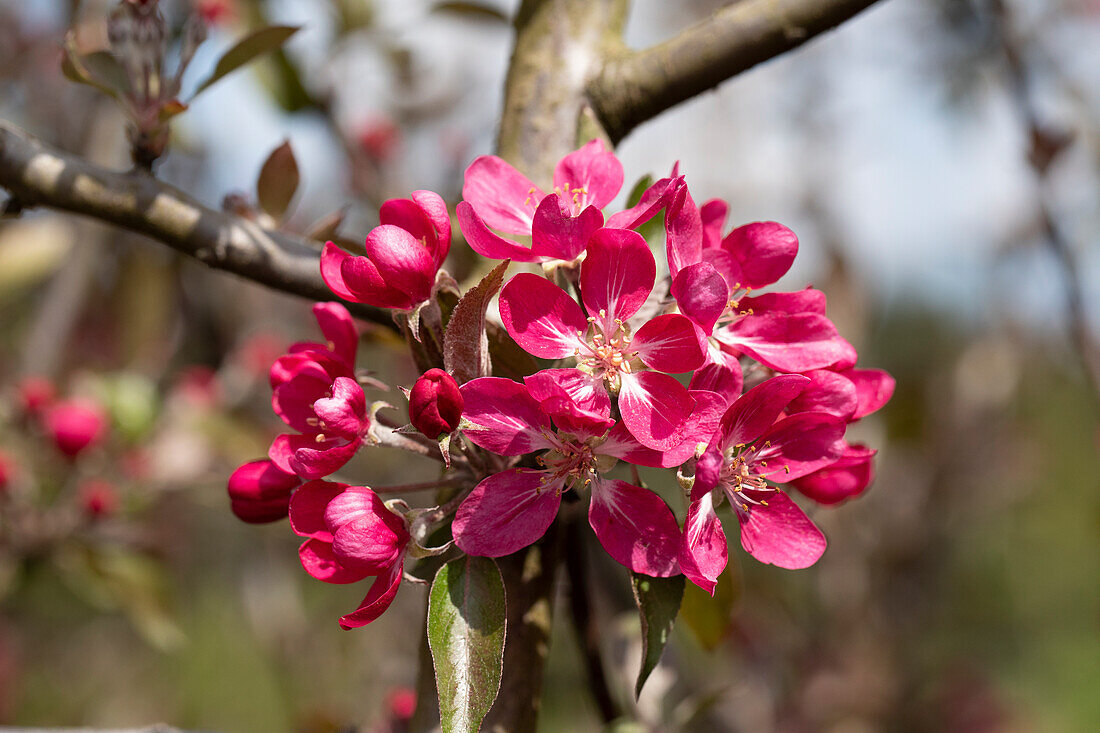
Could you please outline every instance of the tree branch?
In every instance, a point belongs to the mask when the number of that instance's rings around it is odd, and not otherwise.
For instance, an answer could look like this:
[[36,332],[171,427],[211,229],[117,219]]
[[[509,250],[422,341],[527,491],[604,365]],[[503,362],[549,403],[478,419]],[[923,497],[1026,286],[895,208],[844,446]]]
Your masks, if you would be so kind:
[[695,24],[668,41],[644,50],[625,53],[608,61],[603,70],[589,85],[588,94],[594,109],[613,142],[618,142],[638,125],[752,67],[792,49],[847,20],[878,0],[743,0],[718,11],[709,19]]
[[[205,207],[183,192],[143,172],[114,172],[50,147],[4,120],[0,120],[0,187],[8,190],[19,208],[39,206],[81,214],[149,236],[216,269],[224,270],[282,291],[315,300],[337,300],[320,277],[318,248],[309,240],[289,233],[267,230],[241,217]],[[397,330],[388,311],[347,302],[348,309],[357,317]]]

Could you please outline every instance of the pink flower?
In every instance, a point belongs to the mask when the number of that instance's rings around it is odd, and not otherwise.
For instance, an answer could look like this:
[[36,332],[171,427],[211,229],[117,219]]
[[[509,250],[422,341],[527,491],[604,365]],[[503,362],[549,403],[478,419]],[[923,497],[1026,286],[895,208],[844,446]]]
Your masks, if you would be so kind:
[[779,372],[802,372],[829,367],[841,368],[855,364],[855,351],[825,315],[825,296],[810,288],[796,293],[771,293],[749,297],[749,292],[774,283],[788,271],[798,251],[798,240],[789,228],[774,222],[759,222],[736,228],[722,239],[721,230],[728,210],[724,201],[711,200],[695,211],[689,197],[683,203],[681,235],[667,237],[668,261],[673,280],[671,292],[681,309],[709,339],[708,361],[738,372],[737,355],[744,354]]
[[454,377],[442,369],[435,368],[427,371],[418,379],[410,393],[409,402],[410,421],[422,434],[434,440],[457,429],[463,412],[463,398],[458,384]]
[[93,401],[84,399],[74,399],[57,403],[47,410],[44,419],[46,430],[58,449],[67,456],[74,457],[103,438],[107,429],[107,418],[101,406]]
[[0,450],[0,499],[6,494],[15,471],[15,464],[9,455]]
[[842,441],[840,445],[840,455],[835,461],[824,467],[791,481],[791,485],[797,488],[799,492],[816,502],[825,505],[835,505],[859,495],[870,485],[874,478],[874,470],[873,461],[876,451],[861,445],[850,445]]
[[310,481],[299,488],[291,498],[289,512],[291,527],[299,535],[307,538],[298,551],[302,564],[310,575],[325,582],[343,584],[358,582],[368,577],[376,578],[358,609],[340,618],[341,628],[348,629],[363,626],[378,618],[389,606],[396,594],[402,577],[405,552],[410,536],[404,518],[387,508],[381,499],[369,488],[322,481]]
[[401,132],[391,119],[383,117],[377,117],[363,121],[360,125],[356,137],[359,147],[372,162],[383,163],[393,158],[401,144]]
[[276,521],[287,516],[290,499],[293,492],[302,482],[297,475],[283,471],[270,460],[261,460],[242,464],[229,478],[227,488],[233,513],[244,522],[253,523],[264,523]]
[[78,493],[79,502],[82,510],[89,519],[100,519],[114,514],[117,510],[119,502],[117,492],[114,486],[108,482],[103,480],[94,479],[85,481],[79,486]]
[[835,461],[845,424],[839,417],[819,412],[798,413],[776,422],[777,417],[811,380],[801,375],[780,375],[764,382],[738,398],[723,415],[720,427],[697,464],[680,557],[682,571],[692,582],[713,593],[715,582],[727,562],[725,535],[715,510],[726,498],[740,521],[742,547],[757,560],[790,569],[809,567],[823,554],[826,543],[822,533],[787,495],[768,482],[786,482],[809,474]]
[[704,344],[690,320],[679,314],[656,315],[635,331],[627,322],[642,306],[655,285],[656,263],[640,234],[629,230],[603,228],[593,234],[580,270],[581,297],[589,316],[565,291],[537,275],[522,273],[512,278],[500,294],[500,314],[507,331],[520,346],[537,357],[555,359],[574,356],[591,399],[607,400],[607,393],[617,393],[619,407],[628,430],[645,446],[661,451],[679,444],[694,404],[688,390],[669,374],[689,371],[704,363]]
[[235,20],[237,13],[235,0],[196,0],[196,10],[199,15],[209,25],[228,24]]
[[[598,140],[593,140],[560,160],[555,169],[553,191],[547,194],[521,173],[498,156],[480,156],[466,170],[462,199],[456,211],[460,226],[472,249],[486,257],[526,262],[573,261],[583,252],[590,236],[604,224],[602,209],[615,198],[623,184],[623,171],[620,161]],[[494,229],[506,234],[532,237],[530,247],[496,235]]]
[[30,375],[20,380],[16,388],[19,405],[23,413],[29,415],[37,415],[44,411],[55,399],[56,390],[52,382],[45,377]]
[[[592,397],[574,377],[575,370],[552,370],[527,377],[523,385],[503,378],[486,377],[470,381],[461,387],[466,406],[462,432],[474,444],[505,457],[545,451],[537,460],[541,468],[513,468],[490,476],[479,483],[459,507],[451,529],[458,547],[471,555],[498,557],[515,552],[537,541],[554,521],[564,490],[590,488],[589,523],[603,546],[615,560],[637,572],[662,577],[678,574],[679,527],[668,506],[654,493],[626,482],[602,477],[620,457],[645,449],[610,418],[610,404],[605,395]],[[577,403],[576,393],[589,404]]]
[[440,196],[430,191],[414,191],[409,199],[395,199],[384,202],[379,212],[381,225],[373,229],[366,238],[366,257],[353,256],[331,242],[326,243],[321,256],[321,274],[328,287],[338,296],[350,301],[401,310],[411,310],[431,297],[437,274],[450,249],[451,229],[447,206]]
[[279,358],[271,368],[272,408],[286,424],[300,434],[281,434],[271,445],[268,455],[280,470],[298,475],[308,480],[328,475],[342,467],[357,451],[370,427],[365,394],[354,377],[356,334],[350,316],[344,307],[335,303],[314,305],[314,313],[327,340],[326,344],[299,343],[291,346],[291,353]]

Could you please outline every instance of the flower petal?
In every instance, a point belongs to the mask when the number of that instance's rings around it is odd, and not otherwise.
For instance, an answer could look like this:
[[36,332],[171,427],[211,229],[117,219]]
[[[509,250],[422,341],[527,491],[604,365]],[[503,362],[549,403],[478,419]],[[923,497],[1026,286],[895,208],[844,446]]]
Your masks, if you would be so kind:
[[290,498],[289,517],[291,528],[298,535],[315,539],[323,542],[332,543],[332,533],[329,526],[325,521],[325,512],[329,502],[347,488],[346,484],[316,480],[303,484]]
[[607,315],[600,317],[605,332],[613,331],[615,318],[625,320],[636,313],[653,289],[656,276],[656,264],[647,244],[640,234],[631,230],[602,228],[596,231],[589,240],[586,257],[581,266],[580,284],[583,303],[590,315],[596,316],[602,311]]
[[314,303],[312,311],[327,342],[326,346],[340,359],[350,367],[354,366],[358,341],[358,333],[351,316],[346,307],[336,302]]
[[723,248],[734,256],[741,265],[743,281],[741,285],[751,288],[759,288],[775,282],[787,272],[794,260],[798,250],[798,238],[789,228],[776,222],[757,222],[735,228],[725,238],[722,243]]
[[717,581],[728,561],[727,543],[723,528],[714,508],[714,492],[707,492],[699,500],[691,502],[685,521],[682,546],[680,551],[679,560],[682,572],[689,580],[713,596]]
[[307,540],[299,547],[299,555],[301,563],[306,572],[315,578],[324,582],[336,584],[347,584],[356,582],[368,576],[368,573],[350,569],[343,566],[333,554],[331,543],[312,538]]
[[878,410],[892,398],[896,384],[895,379],[888,373],[882,370],[874,369],[858,369],[850,368],[839,373],[853,382],[856,390],[858,404],[851,419],[859,419]]
[[739,363],[734,359],[722,359],[721,362],[709,361],[694,371],[689,386],[689,391],[703,390],[719,394],[725,401],[727,407],[742,394],[743,382],[743,376]]
[[722,418],[719,435],[716,444],[721,452],[734,445],[751,443],[769,429],[786,406],[810,383],[809,378],[799,375],[778,375],[763,382],[747,392],[735,401]]
[[857,445],[847,446],[837,460],[825,467],[795,480],[790,483],[803,494],[818,503],[826,505],[834,505],[859,495],[870,485],[874,478],[873,457],[876,451]]
[[758,561],[788,569],[801,569],[813,565],[827,548],[824,535],[795,503],[785,493],[777,491],[767,493],[767,506],[752,506],[745,517],[745,512],[737,512],[741,523],[741,540],[743,548]]
[[588,206],[575,217],[570,212],[562,203],[557,194],[550,194],[544,198],[536,210],[533,222],[531,253],[539,260],[557,259],[571,262],[581,255],[593,233],[603,226],[603,216],[600,210],[594,206]]
[[755,441],[755,457],[750,460],[750,467],[758,474],[779,483],[795,479],[822,468],[833,462],[840,454],[842,439],[846,425],[842,419],[825,413],[797,413],[778,422]]
[[456,212],[460,227],[467,242],[474,251],[490,259],[510,259],[516,262],[535,262],[538,258],[531,249],[510,240],[505,239],[492,232],[470,204],[464,201],[458,204]]
[[350,441],[339,439],[333,439],[318,441],[311,434],[301,436],[288,436],[288,442],[293,451],[289,463],[294,472],[306,480],[322,478],[340,469],[352,458],[362,444],[362,440],[358,437]]
[[469,424],[463,430],[465,436],[477,445],[500,455],[519,455],[552,446],[543,435],[549,432],[551,425],[549,418],[530,394],[526,386],[508,379],[493,377],[484,377],[469,381],[460,388],[464,402],[464,418]]
[[358,437],[368,426],[365,395],[361,386],[355,381],[346,377],[338,377],[332,384],[332,396],[318,399],[313,404],[313,410],[323,423],[323,429],[326,434],[335,434],[349,438]]
[[611,403],[602,379],[574,369],[551,369],[538,372],[523,378],[524,382],[533,398],[540,404],[540,409],[551,417],[560,430],[573,433],[583,438],[603,436],[615,422],[610,418]]
[[339,297],[352,302],[361,302],[360,293],[353,291],[352,286],[345,282],[342,272],[343,262],[353,256],[330,241],[325,243],[320,260],[320,269],[323,280],[330,290]]
[[533,355],[544,358],[560,358],[573,355],[582,344],[579,335],[587,331],[588,323],[579,305],[562,289],[540,276],[530,273],[520,273],[513,277],[502,290],[499,301],[500,315],[507,331],[522,348]]
[[682,268],[673,281],[671,293],[676,300],[682,313],[700,327],[705,334],[709,335],[718,319],[726,309],[730,293],[725,279],[710,263],[700,262]]
[[[365,243],[366,253],[388,287],[405,293],[413,305],[429,299],[435,279],[436,267],[433,251],[421,241],[401,227],[383,224],[374,228],[368,233]],[[344,272],[346,280],[348,275],[348,265],[344,264]]]
[[669,375],[651,371],[644,371],[634,374],[622,374],[619,405],[623,420],[632,435],[647,447],[657,450],[669,450],[681,443],[695,402],[685,387]]
[[706,342],[704,336],[688,318],[679,314],[664,314],[651,319],[636,332],[631,343],[631,348],[637,351],[639,358],[650,368],[660,372],[671,373],[679,373],[691,371],[704,363],[706,351]]
[[592,496],[589,511],[589,522],[601,544],[612,558],[635,572],[657,577],[669,577],[680,572],[678,559],[681,536],[675,517],[663,500],[652,491],[617,480],[598,480],[593,483]]
[[722,233],[729,208],[726,202],[718,198],[707,201],[699,207],[703,232],[703,250],[714,249],[721,247]]
[[714,334],[720,341],[745,353],[765,365],[782,372],[803,372],[828,367],[848,356],[852,346],[840,337],[831,321],[820,315],[809,313],[791,314],[766,313],[758,315],[745,316],[726,329],[718,329]]
[[622,187],[624,179],[623,167],[613,152],[608,151],[602,140],[593,139],[577,150],[563,157],[556,166],[554,173],[554,187],[559,191],[583,189],[587,202],[600,209],[608,205],[615,197]]
[[608,220],[606,226],[610,228],[632,229],[652,219],[659,211],[667,206],[670,201],[674,200],[680,189],[686,185],[682,177],[674,176],[658,180],[644,191],[637,205],[612,215]]
[[397,562],[376,578],[357,610],[342,617],[339,622],[341,627],[346,630],[363,626],[368,624],[379,617],[391,604],[399,589],[403,574],[403,562]]
[[809,287],[799,291],[766,293],[756,296],[742,297],[738,302],[738,310],[744,313],[751,313],[760,314],[770,312],[791,313],[815,313],[825,317],[827,303],[825,294],[819,290]]
[[556,516],[560,502],[560,486],[545,485],[548,476],[545,472],[526,469],[514,469],[490,476],[479,483],[459,507],[452,526],[452,532],[458,547],[470,555],[498,557],[513,553],[533,543],[543,536]]
[[490,155],[477,157],[465,171],[462,197],[473,208],[489,227],[506,233],[518,235],[530,235],[533,213],[544,194],[533,182],[499,157]]
[[699,210],[685,184],[678,194],[675,200],[666,210],[666,250],[670,274],[674,280],[682,268],[701,261],[703,237],[702,223]]
[[851,420],[858,404],[856,385],[848,378],[838,373],[826,370],[814,370],[804,373],[811,381],[800,394],[793,399],[786,409],[788,413],[805,412],[823,412],[837,416],[846,421]]

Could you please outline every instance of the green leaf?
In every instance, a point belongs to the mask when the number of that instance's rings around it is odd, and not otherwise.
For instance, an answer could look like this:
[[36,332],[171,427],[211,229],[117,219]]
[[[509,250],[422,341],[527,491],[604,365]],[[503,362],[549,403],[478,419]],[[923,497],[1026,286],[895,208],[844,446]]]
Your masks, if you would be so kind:
[[270,26],[255,31],[241,39],[219,59],[212,74],[198,87],[193,98],[224,77],[263,54],[279,48],[300,28],[296,26]]
[[443,349],[445,369],[461,384],[478,377],[487,376],[492,372],[486,328],[486,312],[491,300],[501,288],[505,272],[511,261],[506,259],[500,263],[474,287],[467,291],[458,302],[452,313],[445,332]]
[[740,591],[740,575],[738,561],[734,558],[727,566],[726,570],[718,577],[714,597],[694,584],[688,584],[684,596],[681,611],[682,619],[692,634],[704,649],[713,650],[720,644],[728,632],[732,622],[732,612]]
[[644,193],[654,182],[653,175],[647,174],[638,179],[632,188],[628,197],[627,203],[625,208],[631,208],[637,205],[640,201]]
[[475,733],[495,700],[501,682],[506,621],[505,590],[499,570],[492,559],[468,556],[450,562],[439,571],[430,589],[427,620],[427,633],[436,673],[443,733]]
[[305,234],[310,239],[324,242],[336,239],[338,230],[344,221],[348,210],[347,207],[343,207],[322,217],[309,226]]
[[257,181],[257,199],[261,209],[275,219],[280,220],[286,212],[300,183],[299,168],[288,139],[271,153],[263,165]]
[[507,14],[492,6],[474,2],[437,2],[433,8],[433,12],[445,12],[459,15],[476,20],[486,20],[510,23],[510,19]]
[[640,613],[643,649],[642,663],[635,687],[636,699],[640,694],[645,682],[657,664],[667,643],[673,624],[679,611],[684,592],[685,580],[683,574],[668,578],[659,578],[631,572],[633,594]]
[[89,85],[118,100],[128,87],[128,80],[122,67],[111,53],[104,51],[99,51],[88,54],[80,54],[76,51],[74,39],[71,32],[66,37],[63,46],[65,54],[61,66],[63,74],[72,81]]

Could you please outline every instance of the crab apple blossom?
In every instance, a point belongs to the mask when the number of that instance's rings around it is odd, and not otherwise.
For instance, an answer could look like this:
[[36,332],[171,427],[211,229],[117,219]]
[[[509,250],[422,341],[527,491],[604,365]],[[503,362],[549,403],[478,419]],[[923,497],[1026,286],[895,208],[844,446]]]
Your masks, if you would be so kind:
[[[455,210],[461,229],[471,247],[480,254],[491,259],[510,259],[517,262],[573,262],[583,252],[590,236],[604,224],[602,209],[612,201],[621,189],[624,178],[622,165],[601,140],[592,140],[577,150],[563,157],[555,167],[552,192],[546,193],[500,157],[489,155],[476,158],[464,173],[463,200]],[[499,236],[493,230],[513,235],[532,237],[530,247]]]
[[799,375],[781,375],[763,382],[737,399],[723,415],[720,426],[697,463],[680,559],[683,572],[693,582],[711,593],[727,561],[725,536],[716,510],[723,500],[728,500],[739,521],[743,548],[757,560],[790,569],[812,566],[825,550],[825,537],[799,507],[771,482],[786,482],[809,474],[835,461],[845,426],[843,419],[823,412],[798,413],[776,421],[782,412],[809,384],[809,378]]
[[47,432],[57,448],[66,456],[75,457],[83,451],[101,440],[107,432],[107,417],[102,407],[96,402],[86,399],[79,398],[56,403],[45,412],[44,423]]
[[832,463],[790,482],[798,491],[811,500],[824,505],[834,505],[860,495],[874,481],[874,468],[873,461],[876,451],[861,445],[851,445],[842,441],[840,445],[840,455]]
[[97,479],[93,479],[83,482],[78,489],[78,499],[80,507],[85,516],[91,519],[99,519],[107,517],[115,513],[118,507],[119,499],[116,488],[109,482]]
[[321,274],[328,287],[342,299],[407,312],[430,299],[438,271],[450,250],[451,228],[447,206],[439,195],[429,191],[414,191],[409,199],[394,199],[384,202],[379,213],[381,224],[367,235],[365,244],[366,256],[353,256],[331,242],[326,243],[321,255]]
[[227,486],[233,513],[244,522],[253,523],[268,523],[284,518],[288,515],[289,502],[293,491],[303,482],[297,475],[283,471],[270,460],[260,460],[243,464],[231,474]]
[[271,368],[272,404],[275,413],[297,433],[278,436],[270,447],[269,457],[280,470],[311,480],[331,474],[345,464],[357,451],[370,427],[365,395],[362,388],[354,378],[355,347],[357,339],[351,317],[343,306],[334,302],[314,306],[314,312],[327,344],[301,343],[293,345],[289,353],[279,358]]
[[513,277],[500,293],[500,315],[509,334],[525,351],[542,358],[575,357],[577,367],[586,377],[586,391],[595,394],[616,394],[623,420],[632,435],[649,448],[661,451],[679,444],[694,404],[688,390],[669,374],[688,372],[703,364],[706,346],[689,319],[679,314],[657,315],[635,328],[627,321],[637,313],[654,288],[657,265],[642,236],[631,230],[603,228],[592,235],[580,273],[581,299],[589,315],[561,288],[538,276],[524,272]]
[[452,528],[457,546],[468,554],[495,557],[510,554],[537,541],[556,517],[564,491],[590,488],[589,523],[608,554],[634,571],[664,578],[679,573],[677,559],[680,531],[672,512],[660,497],[644,488],[603,476],[620,458],[645,449],[610,418],[610,402],[597,397],[584,406],[570,396],[569,369],[554,373],[541,372],[526,378],[523,384],[500,378],[488,377],[476,379],[461,386],[465,403],[463,434],[474,444],[505,457],[543,451],[537,459],[538,468],[513,468],[492,475],[480,482],[458,508]]
[[44,377],[31,375],[20,380],[16,387],[16,394],[19,407],[24,414],[32,416],[41,414],[54,401],[56,394],[56,389],[52,381]]
[[424,435],[434,440],[457,429],[462,416],[463,406],[463,398],[458,384],[454,377],[442,369],[435,368],[427,371],[414,384],[409,397],[409,408],[410,420],[414,427]]
[[345,584],[357,582],[369,577],[376,578],[358,608],[340,619],[341,628],[348,629],[369,624],[387,609],[398,591],[402,576],[406,548],[411,538],[404,517],[390,510],[375,492],[365,487],[315,480],[302,485],[291,498],[289,512],[291,526],[295,533],[306,538],[298,551],[302,565],[311,576],[328,583]]

